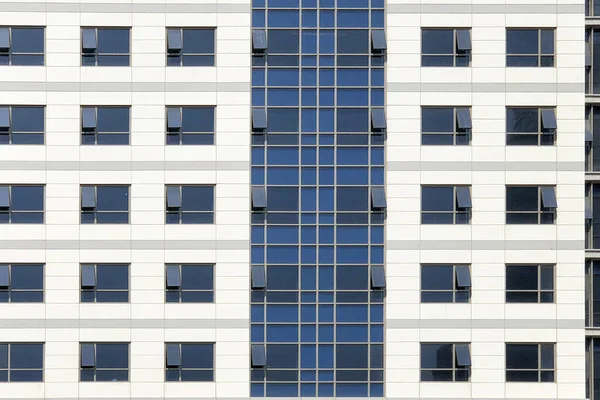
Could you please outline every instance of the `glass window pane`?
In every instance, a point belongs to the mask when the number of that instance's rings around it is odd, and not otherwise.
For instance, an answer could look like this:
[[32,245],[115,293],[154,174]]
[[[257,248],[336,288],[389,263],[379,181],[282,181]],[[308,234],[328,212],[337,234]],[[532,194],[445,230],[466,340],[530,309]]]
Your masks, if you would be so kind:
[[213,344],[208,344],[204,343],[198,344],[183,343],[181,346],[181,368],[213,368]]
[[538,290],[538,266],[506,266],[506,290]]
[[10,344],[10,368],[21,369],[37,368],[41,369],[43,366],[43,344],[27,344],[22,343],[18,344]]
[[422,132],[428,133],[449,132],[454,132],[454,110],[451,108],[422,108]]
[[11,186],[11,210],[16,211],[32,211],[43,210],[44,198],[44,190],[43,186]]
[[538,369],[538,344],[506,344],[506,369]]
[[454,273],[452,265],[430,265],[421,267],[421,290],[453,290],[454,286]]
[[510,133],[514,132],[519,133],[535,133],[539,132],[538,113],[538,108],[507,108],[507,132]]
[[539,208],[538,187],[507,187],[506,190],[507,211],[538,211]]
[[39,265],[12,265],[11,270],[11,289],[43,289],[43,266]]
[[98,47],[97,49],[98,53],[102,53],[113,54],[117,53],[122,54],[128,54],[130,46],[130,29],[108,28],[98,29]]
[[182,281],[182,289],[187,290],[213,290],[213,267],[209,265],[181,265]]
[[128,200],[129,188],[126,186],[97,186],[97,211],[129,211],[129,198]]
[[97,289],[116,289],[127,290],[129,286],[129,269],[127,265],[99,265],[96,267],[97,273]]
[[421,343],[421,368],[429,369],[432,368],[452,368],[454,365],[452,344],[425,343]]
[[507,54],[538,54],[538,35],[539,31],[536,29],[507,29]]
[[129,107],[97,107],[97,132],[117,132],[121,133],[130,131],[130,111]]
[[422,54],[454,54],[454,29],[422,29]]
[[214,46],[215,42],[214,35],[215,31],[212,29],[183,29],[183,53],[199,54],[203,53],[207,53],[211,54],[214,53]]
[[182,211],[214,211],[214,186],[182,186]]
[[13,53],[44,53],[44,28],[19,28],[13,27],[11,30],[11,49]]
[[100,343],[96,345],[96,368],[118,368],[127,369],[129,366],[129,348],[128,344],[118,343]]
[[44,119],[44,107],[12,107],[12,122],[11,124],[12,132],[44,132],[44,128],[45,124]]
[[422,187],[422,211],[454,211],[454,188],[450,186],[444,187],[434,187],[428,186],[426,187]]

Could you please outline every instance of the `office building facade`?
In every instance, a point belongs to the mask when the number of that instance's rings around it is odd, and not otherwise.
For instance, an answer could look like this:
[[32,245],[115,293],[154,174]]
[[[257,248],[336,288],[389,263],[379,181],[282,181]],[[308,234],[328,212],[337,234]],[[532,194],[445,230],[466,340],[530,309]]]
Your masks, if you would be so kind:
[[195,2],[107,1],[0,2],[0,399],[192,399],[355,397],[385,399],[521,399],[600,400],[600,308],[599,203],[600,106],[596,106],[600,2],[593,0],[488,1],[278,0]]

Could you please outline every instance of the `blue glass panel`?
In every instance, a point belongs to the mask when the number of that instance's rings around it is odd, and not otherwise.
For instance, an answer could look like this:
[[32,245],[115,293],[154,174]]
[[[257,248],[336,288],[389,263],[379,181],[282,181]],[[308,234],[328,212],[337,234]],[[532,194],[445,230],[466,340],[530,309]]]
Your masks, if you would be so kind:
[[305,86],[316,86],[317,82],[317,76],[316,69],[303,69],[302,72],[302,85]]
[[337,10],[337,23],[338,27],[362,27],[369,28],[369,10]]
[[369,171],[367,167],[363,168],[338,168],[337,173],[337,185],[367,185],[369,181]]
[[303,226],[301,229],[301,240],[303,244],[315,244],[316,242],[316,227],[312,226]]
[[266,104],[269,106],[299,106],[299,93],[298,89],[268,89],[267,92],[268,103]]
[[299,10],[275,10],[271,9],[268,13],[268,27],[284,27],[288,28],[293,27],[299,27]]
[[337,110],[337,132],[369,132],[369,110],[366,108],[346,108]]
[[[319,54],[334,54],[335,48],[335,35],[333,30],[319,30]],[[321,15],[323,12],[321,10]]]
[[267,342],[298,342],[298,327],[295,325],[267,325]]
[[267,242],[271,244],[282,244],[289,243],[294,244],[298,243],[298,227],[280,226],[268,226],[267,229]]
[[335,15],[333,10],[320,10],[320,26],[321,28],[334,27],[334,25]]
[[[363,29],[359,30],[337,30],[337,54],[365,54],[370,53],[370,37],[368,29]],[[338,11],[338,25],[345,22],[348,23],[348,17],[353,18],[358,12],[354,10],[352,11]],[[358,11],[362,17],[365,12],[368,19],[368,11]],[[362,25],[345,25],[348,26],[364,26]],[[342,13],[344,16],[340,19]],[[347,13],[351,13],[351,15],[347,15]]]
[[314,325],[304,325],[304,323],[301,327],[301,339],[303,343],[310,343],[315,342],[317,341],[316,336],[316,326]]
[[319,188],[319,211],[333,211],[334,203],[334,188]]
[[382,28],[385,26],[384,19],[384,11],[382,10],[372,10],[371,13],[371,27],[374,28]]
[[333,305],[325,305],[321,304],[320,306],[319,304],[318,310],[319,322],[333,322],[334,318]]
[[334,272],[333,267],[329,266],[319,266],[319,290],[334,290]]
[[271,147],[267,149],[267,163],[270,165],[299,165],[299,148],[275,147]]
[[366,89],[337,89],[337,106],[369,106],[369,91]]
[[368,322],[368,307],[366,304],[362,305],[356,304],[337,304],[336,307],[336,322]]
[[301,290],[316,290],[316,266],[301,266]]
[[[316,345],[301,345],[301,368],[316,368]],[[302,327],[303,333],[304,338],[304,329],[307,327],[305,326]]]
[[285,109],[269,108],[267,111],[267,130],[270,132],[299,132],[299,118],[298,109]]
[[268,2],[268,6],[270,7],[277,8],[298,8],[299,4],[299,0],[269,0]]
[[299,52],[299,31],[291,29],[282,30],[274,29],[268,29],[268,50],[269,54],[278,53],[283,53],[281,54],[289,53],[293,53],[294,54]]
[[316,168],[303,168],[302,171],[302,185],[316,185],[317,181],[317,173]]
[[[334,260],[334,250],[333,246],[320,246],[319,249],[319,263],[324,264],[333,264]],[[320,289],[331,289],[333,288],[328,288],[320,287]]]
[[335,74],[333,69],[321,69],[319,72],[319,85],[322,86],[334,86],[335,82]]
[[371,339],[370,337],[371,342],[383,342],[383,325],[371,325],[371,329],[370,335],[371,333]]
[[[302,121],[303,123],[303,131],[316,132],[316,121],[311,121],[307,118],[316,118],[316,110],[311,110],[303,109]],[[301,90],[302,96],[302,106],[317,106],[317,89],[305,89],[307,88]],[[313,126],[315,128],[309,128]]]
[[272,264],[284,263],[291,264],[298,264],[298,248],[294,246],[267,246],[267,263]]
[[319,131],[323,133],[330,132],[334,132],[334,109],[319,109]]
[[302,202],[302,211],[316,211],[316,188],[301,188]]
[[[317,25],[317,14],[316,10],[303,10],[302,13],[302,27],[307,28],[312,27],[316,27]],[[305,52],[304,48],[303,51]]]
[[334,104],[335,89],[319,89],[319,105],[322,106],[333,106]]
[[298,86],[299,82],[299,69],[290,69],[270,68],[268,72],[268,86]]
[[321,343],[330,343],[334,341],[333,339],[334,337],[334,332],[333,325],[324,325],[320,324],[318,327],[318,341]]
[[369,0],[338,0],[337,5],[338,8],[369,8]]
[[333,345],[318,345],[318,368],[333,368],[333,356],[334,350]]
[[269,304],[267,307],[267,322],[298,322],[298,305],[292,305]]
[[301,261],[303,263],[316,263],[316,247],[314,246],[302,246],[301,253],[302,256]]
[[263,325],[252,325],[251,330],[251,341],[254,342],[264,342],[265,335],[264,334],[264,329]]
[[253,10],[252,15],[252,26],[255,28],[264,28],[266,25],[265,11],[263,10]]
[[316,384],[313,383],[309,384],[304,383],[302,384],[301,385],[301,390],[300,395],[303,397],[316,397]]
[[371,72],[371,85],[374,86],[384,86],[385,83],[384,78],[384,71],[381,67],[381,69],[372,69]]
[[316,305],[307,305],[305,304],[301,306],[301,320],[303,323],[306,322],[316,322]]
[[368,69],[337,69],[337,86],[368,86],[369,77],[368,73]]
[[369,334],[368,325],[338,325],[336,328],[336,342],[368,342],[369,338]]
[[252,104],[256,106],[264,106],[265,104],[265,98],[266,98],[264,89],[260,88],[261,89],[252,89]]

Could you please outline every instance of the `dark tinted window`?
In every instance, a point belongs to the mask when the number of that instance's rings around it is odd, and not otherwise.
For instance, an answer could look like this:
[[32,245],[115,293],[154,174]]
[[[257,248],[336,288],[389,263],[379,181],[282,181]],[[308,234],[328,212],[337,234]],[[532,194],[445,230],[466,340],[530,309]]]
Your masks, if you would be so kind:
[[555,208],[549,208],[544,206],[542,200],[540,187],[530,186],[510,186],[506,188],[506,203],[507,215],[506,224],[553,224],[555,220]]
[[[167,186],[166,224],[210,224],[214,223],[214,186],[182,185],[184,186]],[[179,194],[179,202],[168,202],[171,197],[176,197],[177,191]]]
[[39,224],[44,222],[44,186],[0,186],[0,223],[32,223]]
[[[467,108],[439,107],[422,107],[421,119],[422,145],[468,145],[470,141],[470,131],[471,129],[470,110]],[[461,112],[464,113],[466,120],[459,124],[458,117]]]
[[586,265],[586,326],[595,327],[600,327],[600,262],[593,260],[589,260]]
[[549,112],[555,120],[555,109],[547,108],[506,107],[506,121],[507,145],[555,145],[556,128],[547,128],[544,122],[543,113]]
[[80,377],[80,381],[105,381],[110,382],[125,381],[129,380],[129,343],[80,343],[81,362]]
[[554,269],[552,265],[506,265],[506,303],[552,303],[554,300]]
[[[129,302],[129,265],[105,264],[101,264],[95,265],[85,264],[81,266],[81,302]],[[93,275],[93,279],[88,280],[89,275]]]
[[130,28],[82,28],[82,66],[130,66]]
[[82,204],[81,223],[114,224],[126,224],[129,220],[129,186],[112,186],[81,186]]
[[190,264],[176,265],[170,264],[166,266],[166,302],[210,303],[214,302],[214,266],[203,264]]
[[0,107],[0,112],[8,119],[5,121],[0,121],[0,144],[18,144],[22,145],[37,144],[44,144],[45,118],[45,108],[42,106],[14,106],[10,107]]
[[[168,107],[167,112],[167,145],[214,145],[215,120],[215,107]],[[170,118],[177,121],[169,121]],[[177,112],[178,116],[173,114]]]
[[[104,106],[100,107],[82,107],[82,144],[87,145],[128,145],[130,133],[130,107],[109,107]],[[92,113],[95,113],[94,123],[90,124],[84,119],[91,118]]]
[[0,343],[0,382],[43,382],[43,352],[44,345],[40,343]]
[[167,28],[168,39],[167,46],[167,66],[215,66],[215,29],[185,28]]
[[3,274],[4,279],[8,278],[6,282],[0,282],[0,302],[27,303],[40,303],[44,301],[44,267],[40,264],[22,264],[0,265],[0,274]]
[[466,31],[470,35],[470,29],[452,29],[454,28],[440,29],[424,28],[422,31],[421,40],[422,66],[427,67],[462,67],[469,66],[470,62],[470,48],[464,48],[458,44],[457,37],[459,31]]
[[0,29],[0,35],[4,43],[8,46],[0,50],[0,65],[40,66],[44,66],[44,55],[45,49],[44,42],[45,38],[43,27],[5,27]]
[[214,381],[214,343],[166,343],[166,381]]
[[470,373],[470,365],[459,365],[456,353],[457,349],[457,345],[449,343],[421,343],[421,381],[468,381]]
[[516,344],[506,343],[506,382],[554,382],[554,344]]
[[554,29],[516,29],[512,28],[506,30],[506,50],[507,56],[506,63],[507,67],[554,67]]
[[426,303],[460,303],[469,302],[471,286],[460,286],[457,277],[456,266],[451,264],[425,264],[421,266],[421,302]]
[[423,186],[421,196],[422,207],[421,220],[421,224],[468,224],[470,221],[470,213],[471,207],[459,207],[457,200],[457,187],[449,186]]

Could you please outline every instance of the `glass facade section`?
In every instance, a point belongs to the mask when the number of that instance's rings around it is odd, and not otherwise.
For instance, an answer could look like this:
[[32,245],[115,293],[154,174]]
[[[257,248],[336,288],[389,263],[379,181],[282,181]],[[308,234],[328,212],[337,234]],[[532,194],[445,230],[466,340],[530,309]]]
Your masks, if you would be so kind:
[[[254,44],[252,83],[253,116],[266,115],[266,130],[258,121],[253,121],[252,154],[252,187],[265,187],[266,208],[255,207],[252,216],[252,262],[254,283],[251,296],[251,343],[258,356],[264,349],[265,363],[254,362],[251,372],[251,397],[383,397],[384,290],[372,284],[372,271],[384,265],[384,211],[372,204],[373,188],[384,186],[384,130],[371,113],[384,107],[384,53],[372,49],[372,32],[384,29],[384,1],[378,0],[286,0],[275,1],[253,0],[252,22],[255,32],[266,31],[266,51],[260,41]],[[257,284],[264,273],[265,285]]]

